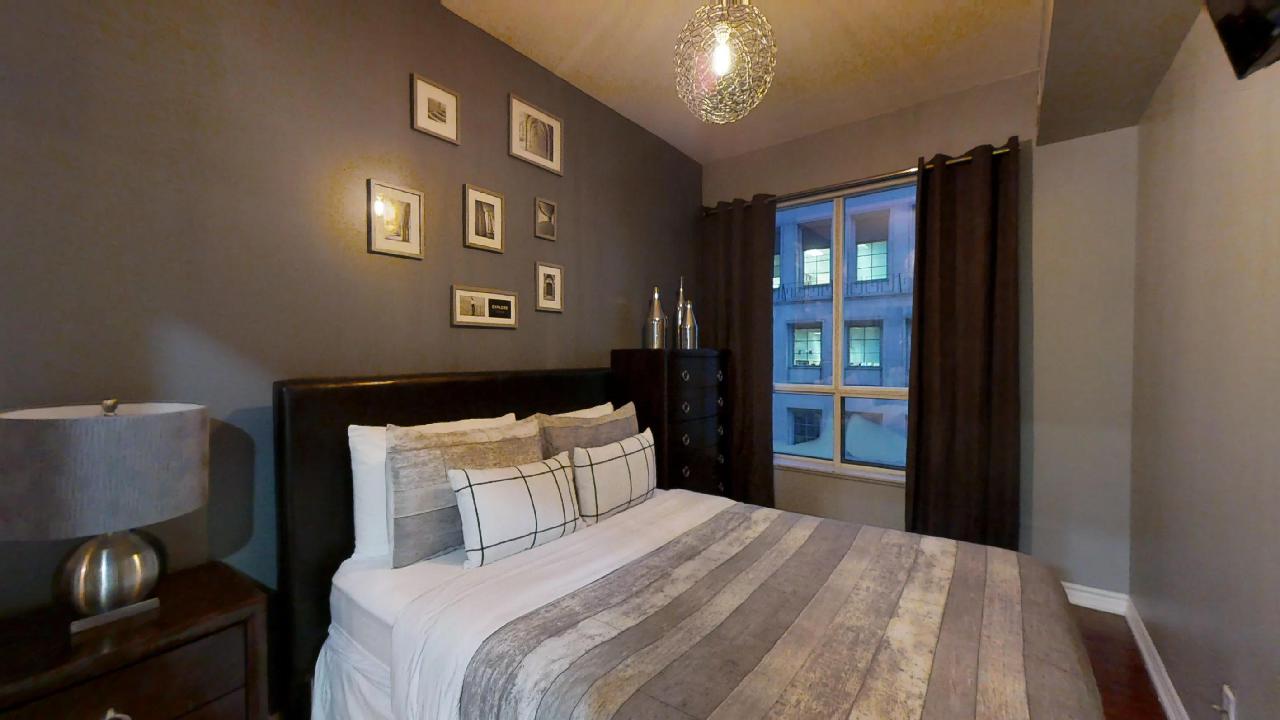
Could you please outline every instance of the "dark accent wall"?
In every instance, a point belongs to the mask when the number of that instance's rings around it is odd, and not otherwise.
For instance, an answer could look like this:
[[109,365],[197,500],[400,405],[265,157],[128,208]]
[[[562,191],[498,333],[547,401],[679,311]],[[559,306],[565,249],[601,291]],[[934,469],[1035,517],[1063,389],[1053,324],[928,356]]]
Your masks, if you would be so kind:
[[[156,527],[176,566],[218,556],[272,585],[276,570],[270,383],[279,378],[316,375],[606,366],[609,348],[637,345],[648,287],[693,274],[692,234],[701,196],[700,165],[431,0],[367,3],[83,2],[8,3],[0,37],[0,407],[97,401],[105,396],[207,403],[213,414],[211,499],[207,510]],[[414,261],[366,253],[366,180],[370,176],[425,192],[426,260]],[[565,119],[564,178],[508,156],[506,131],[510,91]],[[0,613],[46,600],[54,565],[73,543],[0,543]],[[517,290],[523,299],[518,331],[449,328],[449,285],[453,282]],[[508,252],[498,255],[462,247],[462,184],[471,182],[506,194]],[[410,129],[410,72],[432,79],[460,93],[461,147]],[[536,259],[566,266],[564,315],[532,310]],[[561,217],[558,243],[533,238],[533,197],[557,200]]]

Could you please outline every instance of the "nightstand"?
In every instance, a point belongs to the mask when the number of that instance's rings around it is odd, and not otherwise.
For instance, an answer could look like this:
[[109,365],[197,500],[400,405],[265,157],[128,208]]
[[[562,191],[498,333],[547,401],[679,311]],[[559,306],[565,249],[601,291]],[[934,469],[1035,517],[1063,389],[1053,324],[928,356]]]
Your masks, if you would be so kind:
[[9,626],[6,638],[16,637],[15,626],[24,634],[20,640],[7,640],[0,656],[0,720],[68,718],[134,720],[264,720],[267,716],[266,620],[267,596],[253,581],[224,564],[214,562],[164,576],[158,583],[159,610],[77,634],[67,642],[66,616],[52,609],[0,622]]

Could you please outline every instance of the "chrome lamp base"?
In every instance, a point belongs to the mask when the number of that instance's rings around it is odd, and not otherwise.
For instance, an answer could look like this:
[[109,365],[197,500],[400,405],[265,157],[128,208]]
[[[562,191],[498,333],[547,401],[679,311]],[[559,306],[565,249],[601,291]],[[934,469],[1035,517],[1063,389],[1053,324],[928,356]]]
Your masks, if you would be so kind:
[[157,608],[159,604],[158,598],[148,598],[158,578],[160,562],[153,546],[131,530],[100,535],[81,544],[65,561],[61,570],[59,586],[64,598],[83,618],[72,623],[70,631],[74,633]]

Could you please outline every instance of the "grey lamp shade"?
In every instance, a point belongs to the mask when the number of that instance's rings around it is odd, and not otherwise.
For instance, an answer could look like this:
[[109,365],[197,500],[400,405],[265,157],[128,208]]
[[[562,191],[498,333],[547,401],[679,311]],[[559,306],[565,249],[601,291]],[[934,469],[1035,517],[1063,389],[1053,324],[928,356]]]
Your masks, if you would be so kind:
[[203,406],[166,403],[120,404],[115,415],[107,416],[99,406],[71,406],[0,412],[0,540],[49,540],[81,537],[141,527],[192,512],[206,503],[209,451],[207,410]]

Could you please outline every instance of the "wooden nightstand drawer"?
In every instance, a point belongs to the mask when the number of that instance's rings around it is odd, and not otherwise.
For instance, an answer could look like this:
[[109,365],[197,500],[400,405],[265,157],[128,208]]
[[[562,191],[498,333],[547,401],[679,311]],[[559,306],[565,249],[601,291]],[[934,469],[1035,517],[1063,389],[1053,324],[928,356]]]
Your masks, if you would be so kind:
[[225,719],[246,717],[246,706],[242,692],[238,706],[228,697],[242,689],[246,682],[246,646],[244,625],[238,624],[224,630],[60,691],[53,695],[0,714],[0,720],[67,718],[98,720],[107,716],[108,708],[135,720],[174,720],[198,710],[194,717]]

